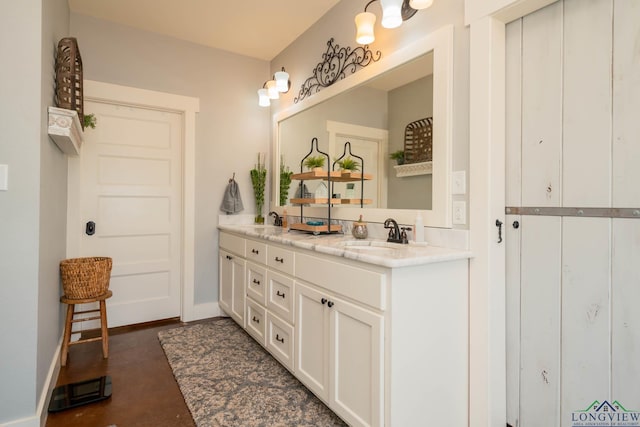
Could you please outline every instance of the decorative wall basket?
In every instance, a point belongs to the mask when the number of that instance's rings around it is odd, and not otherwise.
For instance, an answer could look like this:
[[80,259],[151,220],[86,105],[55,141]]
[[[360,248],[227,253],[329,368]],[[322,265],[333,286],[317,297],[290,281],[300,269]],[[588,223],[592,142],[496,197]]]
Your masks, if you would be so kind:
[[83,99],[83,80],[82,61],[76,38],[68,37],[60,40],[58,44],[55,69],[56,75],[56,84],[55,101],[57,107],[77,111],[79,120],[84,130]]
[[432,118],[430,117],[410,122],[405,129],[404,155],[405,159],[405,163],[415,163],[432,161],[432,148],[433,144],[432,131]]

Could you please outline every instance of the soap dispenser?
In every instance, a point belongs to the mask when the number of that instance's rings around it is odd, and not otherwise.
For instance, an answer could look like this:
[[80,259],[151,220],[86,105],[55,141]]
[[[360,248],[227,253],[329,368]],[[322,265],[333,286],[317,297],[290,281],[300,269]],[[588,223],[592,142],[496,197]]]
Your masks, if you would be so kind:
[[368,234],[368,232],[366,222],[363,222],[363,219],[361,214],[358,221],[354,221],[352,231],[352,235],[357,239],[363,239],[367,238]]
[[414,229],[414,241],[417,242],[424,242],[424,226],[422,217],[420,213],[419,212],[416,216],[413,231]]

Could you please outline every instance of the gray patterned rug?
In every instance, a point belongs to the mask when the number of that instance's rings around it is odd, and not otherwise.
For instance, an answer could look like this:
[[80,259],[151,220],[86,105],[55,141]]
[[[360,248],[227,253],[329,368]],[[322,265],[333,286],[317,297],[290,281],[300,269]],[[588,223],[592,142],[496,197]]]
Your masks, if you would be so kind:
[[225,318],[205,323],[160,331],[158,336],[178,384],[197,427],[227,426],[238,426],[246,427],[261,426],[345,426],[343,422],[231,319]]

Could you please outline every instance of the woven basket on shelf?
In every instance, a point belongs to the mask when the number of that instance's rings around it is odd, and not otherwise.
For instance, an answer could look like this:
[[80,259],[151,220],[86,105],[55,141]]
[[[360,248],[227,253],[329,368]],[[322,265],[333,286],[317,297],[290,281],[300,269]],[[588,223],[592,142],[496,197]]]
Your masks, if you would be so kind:
[[405,163],[415,163],[432,161],[432,148],[433,144],[432,137],[432,117],[426,118],[414,121],[408,124],[405,129],[404,156]]
[[77,111],[78,117],[83,129],[84,129],[83,110],[83,68],[81,55],[78,46],[76,38],[70,37],[59,40],[55,64],[56,84],[55,97],[56,105],[61,108]]
[[112,259],[108,257],[85,257],[81,258],[67,259],[60,262],[60,271],[65,297],[71,299],[82,299],[93,298],[104,294],[108,291],[112,265]]

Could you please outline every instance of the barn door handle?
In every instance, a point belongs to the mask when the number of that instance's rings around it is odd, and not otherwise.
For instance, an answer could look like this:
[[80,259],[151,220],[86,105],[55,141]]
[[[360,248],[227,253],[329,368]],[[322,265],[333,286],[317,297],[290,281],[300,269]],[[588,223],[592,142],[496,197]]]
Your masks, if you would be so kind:
[[497,228],[498,226],[498,239],[497,243],[501,243],[503,241],[502,236],[502,228],[503,222],[498,219],[497,218],[495,224]]
[[90,236],[95,234],[95,231],[96,225],[94,221],[89,221],[86,223],[85,232],[86,234]]

